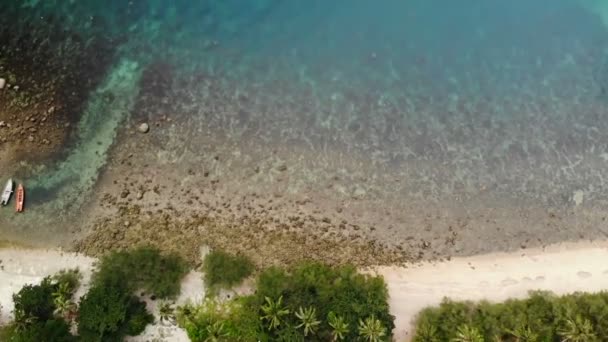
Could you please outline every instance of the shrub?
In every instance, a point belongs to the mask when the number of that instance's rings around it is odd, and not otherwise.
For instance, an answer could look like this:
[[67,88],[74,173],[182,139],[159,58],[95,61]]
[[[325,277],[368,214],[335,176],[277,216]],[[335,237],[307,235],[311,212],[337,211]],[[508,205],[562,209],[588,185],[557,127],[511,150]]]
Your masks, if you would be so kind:
[[174,254],[166,255],[162,255],[158,249],[147,247],[140,247],[131,251],[125,251],[113,252],[102,258],[98,271],[94,276],[93,285],[103,284],[110,279],[117,278],[127,283],[127,286],[133,291],[140,288],[161,298],[174,297],[178,295],[180,290],[180,281],[187,272],[188,268],[186,262],[180,257]]
[[475,303],[471,302],[456,302],[445,298],[439,307],[427,308],[419,313],[416,322],[416,334],[413,340],[418,342],[431,341],[448,341],[460,339],[465,335],[481,335],[482,340],[500,340],[511,341],[522,340],[553,341],[570,340],[601,341],[608,340],[608,293],[602,292],[594,294],[576,293],[559,297],[547,292],[531,292],[528,299],[513,299],[500,303],[493,304],[486,302]]
[[201,342],[211,340],[212,334],[216,337],[220,334],[224,338],[234,341],[256,341],[263,335],[260,318],[255,311],[250,310],[246,302],[247,298],[243,297],[227,302],[220,302],[214,299],[207,299],[202,304],[198,305],[187,304],[177,309],[177,321],[179,325],[187,331],[188,335],[192,342]]
[[[277,299],[281,295],[285,306],[291,312],[295,312],[301,307],[312,307],[316,308],[317,317],[326,318],[332,311],[334,315],[340,316],[350,329],[345,335],[345,340],[356,340],[358,336],[357,328],[360,318],[364,320],[369,317],[375,317],[386,331],[385,339],[390,340],[392,331],[394,327],[394,317],[389,313],[388,300],[388,291],[382,278],[363,275],[358,273],[354,267],[350,266],[332,267],[317,263],[305,263],[288,272],[273,268],[262,273],[258,279],[256,296],[254,300],[258,306],[262,305],[266,297]],[[323,340],[328,339],[333,330],[326,320],[319,326],[318,334]],[[289,317],[286,326],[295,326],[299,324],[295,315]]]
[[53,315],[55,308],[52,295],[56,289],[56,285],[52,284],[51,280],[48,276],[38,285],[25,285],[18,293],[13,295],[15,321],[20,324],[24,324],[28,321],[45,321],[53,318]]
[[146,312],[145,304],[136,297],[131,294],[131,290],[126,283],[113,277],[106,279],[104,283],[93,286],[86,295],[82,297],[80,304],[78,331],[81,338],[86,341],[119,341],[126,335],[136,335],[142,332],[147,324],[152,322],[152,316]]
[[138,335],[144,331],[146,326],[154,321],[154,316],[149,313],[146,309],[146,306],[144,302],[140,301],[135,297],[131,297],[130,305],[127,310],[128,324],[127,322],[126,334],[129,335],[134,336]]
[[39,285],[26,285],[17,293],[13,295],[15,320],[12,324],[3,329],[0,339],[4,341],[23,342],[48,341],[53,342],[74,341],[75,337],[70,334],[69,324],[59,317],[54,317],[57,308],[55,302],[55,295],[60,288],[60,284],[54,283],[51,277],[45,277]]
[[71,335],[69,325],[64,320],[58,319],[53,319],[51,320],[32,323],[27,329],[12,332],[12,335],[6,340],[13,342],[38,342],[42,341],[49,342],[69,342],[76,341],[76,337]]
[[126,314],[131,295],[130,290],[125,284],[115,281],[106,281],[106,284],[98,284],[92,287],[81,299],[79,307],[78,330],[79,334],[83,340],[98,341],[110,340],[111,337],[119,341],[121,327],[127,320]]
[[242,255],[233,255],[220,251],[211,251],[205,258],[203,266],[203,270],[205,273],[205,283],[208,287],[213,289],[221,287],[228,288],[237,285],[245,278],[251,275],[254,267],[252,262],[246,257]]
[[223,303],[209,300],[199,306],[188,305],[178,308],[177,320],[179,325],[185,328],[192,341],[205,341],[209,337],[209,329],[219,321],[229,340],[242,341],[328,341],[333,338],[348,341],[360,340],[359,329],[371,337],[373,341],[389,341],[394,327],[394,317],[389,314],[388,305],[388,292],[383,279],[359,274],[354,267],[348,266],[334,268],[316,263],[305,263],[288,271],[278,268],[271,268],[260,274],[257,280],[257,290],[255,294]]
[[62,270],[60,271],[52,277],[53,282],[60,286],[64,285],[67,291],[72,294],[75,293],[79,286],[82,279],[82,275],[77,267],[76,269]]

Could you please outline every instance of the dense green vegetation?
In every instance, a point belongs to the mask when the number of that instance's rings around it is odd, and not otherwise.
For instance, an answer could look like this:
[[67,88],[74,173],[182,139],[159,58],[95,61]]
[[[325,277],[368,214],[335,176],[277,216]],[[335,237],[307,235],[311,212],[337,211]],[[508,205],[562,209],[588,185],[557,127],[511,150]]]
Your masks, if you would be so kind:
[[46,341],[53,342],[74,341],[75,337],[70,334],[69,325],[73,318],[74,308],[72,297],[79,283],[79,274],[75,269],[61,273],[54,277],[45,277],[39,285],[26,285],[17,293],[13,295],[14,307],[14,320],[11,325],[5,327],[0,335],[3,341],[22,342]]
[[81,298],[79,309],[78,332],[83,341],[120,341],[125,335],[137,335],[142,332],[147,324],[153,322],[153,317],[145,310],[145,304],[132,294],[131,289],[119,278],[107,278],[103,283],[92,286],[88,293]]
[[135,336],[141,333],[147,324],[153,322],[153,316],[146,311],[145,304],[132,294],[137,290],[143,289],[158,297],[163,298],[173,297],[179,294],[181,280],[187,271],[186,262],[176,255],[162,255],[159,250],[148,247],[140,247],[130,251],[120,251],[114,252],[102,258],[97,271],[93,276],[89,292],[81,298],[79,313],[78,332],[81,338],[86,341],[118,341],[127,335]]
[[576,293],[563,296],[559,296],[546,292],[531,292],[529,298],[521,300],[514,299],[495,304],[483,301],[478,303],[453,301],[446,299],[440,306],[423,310],[417,317],[415,342],[450,341],[520,341],[524,342],[543,341],[580,341],[591,342],[608,341],[608,292],[593,293]]
[[[149,323],[153,322],[153,316],[147,312],[145,304],[134,294],[136,290],[143,289],[161,298],[170,298],[179,294],[180,282],[187,270],[186,263],[179,257],[172,255],[162,255],[158,250],[146,247],[142,247],[131,251],[114,252],[102,258],[93,276],[90,289],[80,300],[78,306],[72,298],[80,284],[81,274],[76,270],[62,271],[52,277],[47,277],[39,285],[27,285],[14,295],[14,321],[0,331],[0,340],[14,342],[54,342],[85,341],[89,342],[120,341],[127,335],[135,336],[141,333]],[[77,323],[79,336],[73,336],[70,332],[71,323]]]
[[394,317],[389,314],[387,288],[382,278],[359,274],[354,267],[346,266],[334,268],[316,263],[306,263],[289,270],[271,268],[260,274],[257,280],[257,290],[255,294],[223,302],[211,298],[200,305],[187,305],[178,309],[177,319],[179,324],[186,329],[193,342],[212,340],[251,341],[384,341],[390,340]]
[[253,271],[254,267],[253,263],[246,257],[242,255],[234,255],[221,251],[212,251],[204,258],[203,269],[205,276],[205,285],[210,289],[229,288],[239,284],[242,280],[251,275]]
[[103,257],[100,264],[98,272],[94,275],[92,285],[100,285],[108,282],[112,283],[112,279],[116,278],[126,282],[125,286],[131,290],[142,289],[160,298],[174,297],[179,294],[180,286],[180,281],[187,272],[188,268],[187,264],[183,259],[178,256],[173,254],[163,255],[157,249],[149,247],[140,247],[130,251],[120,251],[111,253]]

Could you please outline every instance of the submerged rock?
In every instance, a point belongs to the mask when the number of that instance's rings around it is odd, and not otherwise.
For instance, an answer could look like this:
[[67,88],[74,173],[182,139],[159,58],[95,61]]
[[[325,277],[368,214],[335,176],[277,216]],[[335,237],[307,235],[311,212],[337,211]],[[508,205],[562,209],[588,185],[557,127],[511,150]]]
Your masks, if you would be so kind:
[[142,133],[146,133],[149,132],[149,125],[147,123],[143,123],[138,126],[138,131]]

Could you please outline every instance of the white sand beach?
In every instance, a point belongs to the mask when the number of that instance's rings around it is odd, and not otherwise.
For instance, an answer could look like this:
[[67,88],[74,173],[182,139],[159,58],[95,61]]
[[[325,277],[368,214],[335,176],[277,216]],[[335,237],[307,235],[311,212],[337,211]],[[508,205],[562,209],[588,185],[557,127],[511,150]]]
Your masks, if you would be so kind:
[[417,313],[425,307],[439,304],[444,297],[461,300],[479,300],[502,301],[508,298],[524,298],[530,290],[548,290],[558,294],[563,294],[578,291],[598,291],[608,289],[608,267],[605,262],[608,258],[608,242],[592,243],[586,242],[554,245],[543,249],[526,250],[510,253],[498,253],[461,258],[455,258],[447,262],[433,263],[425,263],[407,268],[397,267],[380,267],[375,271],[384,276],[389,288],[391,312],[396,316],[395,338],[398,342],[409,341],[412,336],[412,323]]
[[[384,276],[389,288],[391,312],[396,316],[395,340],[400,342],[409,340],[412,336],[412,323],[416,313],[428,305],[438,305],[445,296],[455,299],[500,301],[510,298],[526,297],[528,291],[537,289],[548,290],[561,294],[578,291],[599,291],[608,288],[608,266],[604,265],[608,257],[608,242],[589,243],[589,242],[554,245],[543,249],[527,250],[510,253],[499,253],[452,259],[446,262],[424,263],[407,267],[379,267],[371,271]],[[79,267],[84,275],[83,286],[77,296],[85,292],[95,260],[81,255],[50,250],[33,250],[8,248],[0,250],[0,300],[1,310],[0,323],[5,323],[11,318],[12,294],[28,283],[37,283],[44,277],[66,268]],[[184,331],[174,326],[169,327],[158,324],[148,327],[144,333],[129,341],[142,341],[157,338],[168,341],[188,341]],[[182,303],[188,300],[201,301],[205,292],[200,272],[190,272],[182,283],[182,293],[176,303]],[[149,308],[155,312],[154,304]]]

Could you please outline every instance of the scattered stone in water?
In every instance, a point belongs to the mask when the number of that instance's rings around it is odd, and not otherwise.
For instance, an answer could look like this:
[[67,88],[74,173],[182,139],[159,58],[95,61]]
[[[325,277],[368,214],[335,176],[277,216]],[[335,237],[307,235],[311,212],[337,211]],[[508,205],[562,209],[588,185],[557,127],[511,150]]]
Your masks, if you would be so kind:
[[138,126],[138,131],[142,133],[146,133],[149,132],[149,125],[147,123],[143,123]]
[[34,137],[30,135],[29,135],[27,139],[28,139],[29,142],[33,142],[34,141]]
[[122,198],[126,198],[130,193],[128,189],[125,189],[121,192],[120,197]]
[[129,221],[125,221],[124,224],[125,227],[129,227],[130,226],[130,222]]

